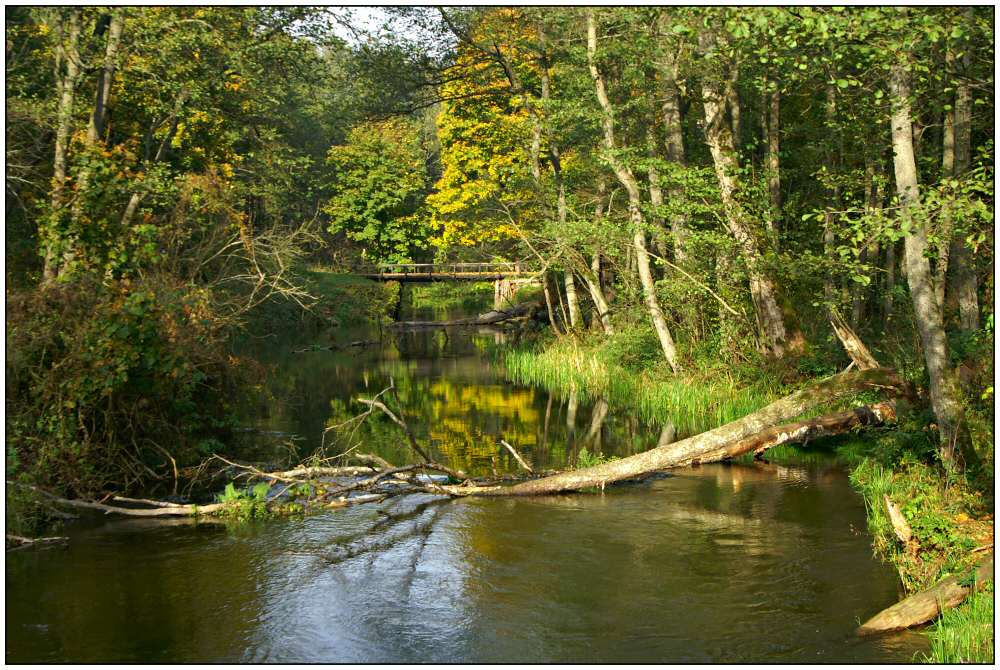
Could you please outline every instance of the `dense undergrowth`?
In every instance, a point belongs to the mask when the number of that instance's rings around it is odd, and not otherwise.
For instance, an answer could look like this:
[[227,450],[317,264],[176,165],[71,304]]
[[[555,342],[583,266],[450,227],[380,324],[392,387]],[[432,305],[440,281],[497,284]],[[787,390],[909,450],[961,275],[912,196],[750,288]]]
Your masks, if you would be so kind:
[[31,536],[58,521],[26,486],[37,486],[67,497],[95,498],[106,492],[141,491],[155,484],[174,494],[185,469],[214,454],[238,455],[245,446],[237,428],[239,398],[268,372],[251,358],[234,354],[236,341],[252,332],[282,332],[290,327],[335,327],[385,322],[398,300],[398,284],[379,284],[358,277],[314,271],[300,271],[295,279],[316,299],[307,310],[288,300],[267,300],[236,320],[225,310],[220,294],[161,274],[112,282],[82,278],[77,285],[7,289],[8,333],[6,364],[6,478],[17,483],[7,489],[6,519],[8,531]]

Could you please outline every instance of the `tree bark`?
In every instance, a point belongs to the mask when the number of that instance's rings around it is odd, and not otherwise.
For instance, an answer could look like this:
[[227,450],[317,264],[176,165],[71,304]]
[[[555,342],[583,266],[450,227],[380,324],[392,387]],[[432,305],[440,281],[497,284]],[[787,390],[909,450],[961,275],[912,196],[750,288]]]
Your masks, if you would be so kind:
[[955,455],[956,446],[962,436],[962,407],[957,396],[954,372],[950,367],[947,340],[943,326],[941,306],[936,299],[929,261],[926,255],[928,245],[926,226],[920,218],[912,216],[912,211],[920,207],[918,177],[913,148],[910,103],[910,74],[906,68],[906,63],[902,58],[892,66],[889,80],[892,103],[892,137],[896,185],[900,200],[900,215],[910,228],[904,243],[907,278],[930,381],[930,396],[939,427],[941,460],[949,469],[957,466]]
[[122,8],[114,8],[111,13],[103,67],[99,75],[93,110],[88,127],[88,141],[92,143],[97,141],[103,136],[106,124],[113,78],[117,63],[119,47],[124,25],[124,17]]
[[[57,23],[58,30],[55,50],[56,54],[57,117],[54,150],[52,188],[50,196],[50,228],[44,254],[43,283],[50,283],[58,276],[57,246],[62,235],[60,222],[65,204],[64,194],[66,183],[68,146],[76,88],[81,72],[79,51],[80,21],[80,9],[71,7],[67,21],[61,18]],[[65,63],[65,72],[60,72],[62,63]]]
[[[839,209],[840,199],[840,187],[833,183],[828,189],[828,201],[824,218],[824,256],[828,259],[833,259],[836,236],[834,228],[835,224],[834,210]],[[827,84],[826,91],[825,118],[829,133],[834,134],[837,124],[836,88],[831,84]],[[832,273],[827,273],[824,279],[824,299],[829,307],[834,306],[836,301],[835,291]],[[838,154],[831,141],[828,164],[831,169],[835,169],[838,164]]]
[[879,368],[872,370],[842,373],[778,400],[752,414],[714,429],[680,441],[597,466],[557,474],[549,477],[525,482],[509,487],[449,487],[448,492],[457,495],[472,493],[486,495],[532,495],[549,494],[600,486],[646,475],[652,472],[698,461],[705,462],[708,454],[718,454],[722,448],[772,428],[813,408],[861,391],[875,389],[890,393],[898,393],[905,385],[893,369]]
[[[953,267],[954,289],[958,301],[961,330],[966,331],[979,329],[979,314],[977,276],[975,269],[975,260],[969,247],[962,236],[953,236],[950,248],[950,255]],[[957,84],[954,113],[954,138],[955,142],[954,155],[954,175],[960,178],[971,166],[971,121],[972,105],[971,88],[966,78],[960,78]],[[961,60],[967,68],[969,58],[967,52]]]
[[[857,634],[861,636],[900,630],[926,623],[934,620],[945,610],[953,608],[960,604],[976,590],[972,587],[960,584],[960,575],[952,575],[931,588],[908,597],[874,616],[857,629]],[[994,556],[992,552],[975,570],[975,582],[980,584],[994,578]]]
[[769,112],[767,122],[767,139],[768,185],[772,215],[769,221],[773,240],[776,244],[779,238],[778,232],[781,226],[781,209],[782,205],[780,175],[780,91],[776,88],[769,95]]
[[[738,175],[740,166],[733,140],[733,131],[726,119],[725,108],[726,95],[725,84],[714,77],[706,76],[702,83],[705,117],[705,128],[706,140],[713,158],[713,162],[725,211],[728,228],[737,242],[747,264],[751,294],[766,343],[772,354],[780,359],[785,353],[789,339],[775,283],[762,269],[761,246],[748,214],[738,200],[737,195],[741,186]],[[716,42],[714,35],[705,29],[700,35],[701,49],[706,52],[715,48]]]
[[615,331],[611,322],[610,315],[610,308],[608,304],[603,290],[600,285],[600,255],[595,253],[591,267],[591,272],[583,275],[583,277],[595,306],[599,322],[606,335],[613,335]]
[[886,246],[885,275],[883,313],[883,319],[887,322],[891,320],[894,312],[894,301],[896,258],[896,241],[889,241]]
[[[109,108],[110,94],[117,62],[124,21],[123,8],[115,8],[111,13],[108,26],[104,62],[97,81],[94,104],[88,125],[86,143],[90,147],[97,145],[104,133]],[[91,170],[85,166],[77,173],[76,180],[77,197],[72,208],[71,217],[74,231],[79,231],[83,225],[82,219],[83,213],[84,197],[88,189]],[[71,267],[78,250],[71,247],[64,250],[60,268]]]
[[[679,166],[685,165],[685,153],[683,141],[683,130],[678,82],[679,72],[679,55],[670,51],[670,47],[666,45],[664,59],[659,68],[662,100],[661,111],[666,142],[665,155],[667,160]],[[673,234],[674,256],[679,265],[683,265],[687,258],[686,246],[687,232],[687,224],[686,215],[676,213],[671,219],[669,225]],[[668,191],[669,197],[674,198],[683,195],[678,187],[671,187]],[[661,15],[661,21],[667,20],[668,14],[664,11]]]
[[[663,218],[659,213],[664,204],[664,199],[658,171],[652,163],[648,167],[648,174],[650,201],[653,210],[651,214],[654,246],[658,254],[665,258],[668,254],[667,248],[666,231]],[[655,124],[651,122],[646,128],[647,158],[656,159],[656,147]]]
[[564,271],[564,282],[567,300],[569,315],[570,327],[575,330],[581,326],[583,321],[576,289],[575,279],[572,270],[568,269]]
[[657,299],[646,248],[645,221],[641,211],[641,192],[636,179],[630,168],[613,155],[615,148],[613,108],[607,95],[603,78],[597,66],[595,58],[597,46],[596,22],[593,9],[587,9],[588,40],[587,44],[588,64],[594,83],[597,97],[602,109],[602,124],[606,157],[617,177],[627,191],[629,200],[629,216],[633,231],[633,245],[636,255],[637,269],[643,289],[644,299],[667,362],[675,373],[681,369],[673,339]]

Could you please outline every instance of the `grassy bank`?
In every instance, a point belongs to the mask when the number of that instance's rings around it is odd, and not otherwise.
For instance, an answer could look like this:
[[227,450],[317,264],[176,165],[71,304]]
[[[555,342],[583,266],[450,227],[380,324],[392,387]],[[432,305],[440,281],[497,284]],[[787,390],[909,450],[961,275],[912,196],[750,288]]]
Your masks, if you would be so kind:
[[588,397],[604,397],[613,403],[634,408],[641,418],[658,423],[673,422],[680,434],[693,434],[738,418],[757,410],[782,394],[782,384],[762,377],[749,382],[734,375],[699,372],[678,377],[671,374],[667,367],[657,364],[647,366],[644,358],[626,354],[631,345],[630,336],[624,334],[611,338],[590,338],[549,341],[544,345],[504,350],[501,357],[510,378],[519,383],[538,385],[562,392],[576,391]]
[[[917,592],[952,574],[966,575],[993,547],[991,463],[948,480],[936,459],[935,436],[929,415],[900,405],[901,419],[895,427],[859,436],[850,435],[826,441],[826,454],[793,446],[772,449],[769,459],[805,464],[815,461],[829,462],[830,454],[851,471],[851,483],[864,496],[875,555],[895,566],[907,593]],[[673,420],[680,434],[692,434],[740,418],[792,390],[764,368],[725,370],[708,364],[675,377],[659,359],[659,352],[639,340],[634,331],[609,338],[587,336],[537,342],[533,345],[502,350],[500,357],[511,380],[564,392],[573,390],[591,397],[603,396],[617,406],[632,407],[645,420],[660,423]],[[993,583],[926,629],[932,649],[924,662],[993,662]],[[919,551],[906,550],[896,538],[883,501],[886,495],[901,508],[913,529]]]
[[[873,457],[865,457],[851,472],[851,481],[865,498],[875,553],[895,566],[908,594],[918,592],[949,576],[966,575],[993,549],[994,527],[992,494],[964,476],[945,478],[937,467],[906,455],[896,463],[884,463]],[[945,613],[927,632],[931,640],[931,654],[922,660],[937,663],[990,663],[994,661],[993,602],[993,583],[989,582],[981,587],[981,591],[956,608]],[[898,505],[912,529],[917,549],[907,548],[897,539],[885,505],[885,496]]]

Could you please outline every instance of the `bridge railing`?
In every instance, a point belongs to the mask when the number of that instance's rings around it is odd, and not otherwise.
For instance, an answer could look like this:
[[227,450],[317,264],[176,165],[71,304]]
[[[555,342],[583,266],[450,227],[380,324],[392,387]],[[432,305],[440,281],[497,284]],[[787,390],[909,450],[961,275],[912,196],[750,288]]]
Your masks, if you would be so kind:
[[530,273],[529,267],[520,262],[489,262],[467,263],[394,263],[363,266],[358,274],[383,276],[387,275],[406,276],[454,275],[518,275]]

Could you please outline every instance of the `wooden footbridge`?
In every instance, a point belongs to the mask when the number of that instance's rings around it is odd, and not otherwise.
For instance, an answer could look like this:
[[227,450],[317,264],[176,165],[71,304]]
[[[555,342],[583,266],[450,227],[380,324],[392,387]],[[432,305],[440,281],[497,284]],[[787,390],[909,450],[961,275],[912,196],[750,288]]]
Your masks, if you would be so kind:
[[453,281],[492,281],[494,285],[494,309],[500,309],[509,305],[520,288],[538,281],[537,273],[533,271],[525,264],[518,262],[484,262],[480,263],[429,263],[383,264],[360,268],[355,274],[377,281],[395,281],[407,283]]
[[481,263],[428,263],[384,264],[362,267],[356,274],[377,281],[421,282],[456,281],[492,281],[534,278],[534,273],[527,266],[519,262],[483,262]]

